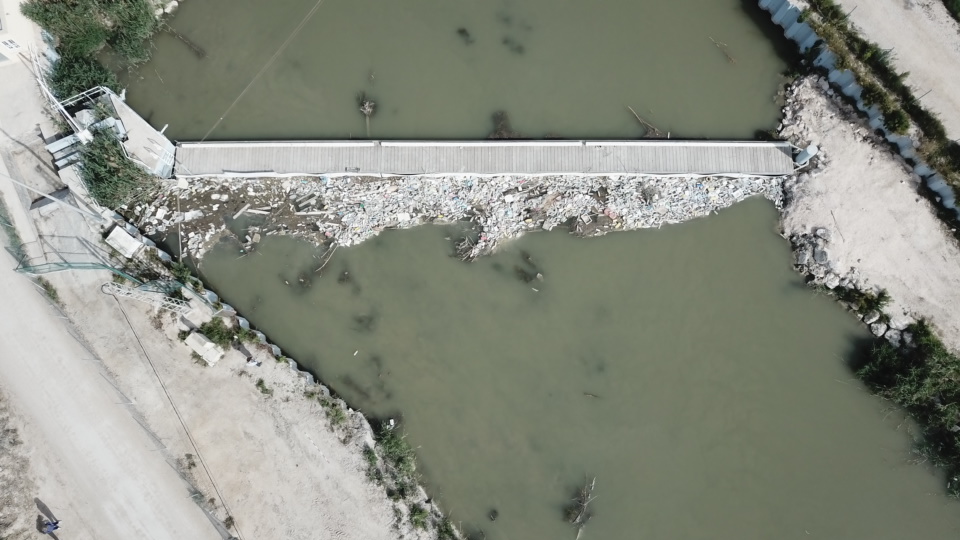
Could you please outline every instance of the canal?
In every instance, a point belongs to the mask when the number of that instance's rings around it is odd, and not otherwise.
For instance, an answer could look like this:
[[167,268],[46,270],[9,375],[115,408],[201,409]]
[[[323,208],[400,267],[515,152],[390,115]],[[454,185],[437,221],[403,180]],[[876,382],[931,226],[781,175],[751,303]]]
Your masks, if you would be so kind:
[[[131,104],[157,128],[170,124],[166,134],[176,140],[220,139],[485,138],[495,129],[493,113],[505,111],[510,124],[498,126],[524,138],[637,138],[646,132],[629,107],[646,122],[675,137],[752,138],[757,130],[773,129],[779,114],[775,96],[786,66],[782,50],[791,50],[753,0],[599,0],[591,3],[573,0],[348,0],[206,0],[184,2],[168,23],[174,31],[158,34],[153,59],[135,72],[121,74]],[[377,104],[368,132],[357,102],[361,93]]]
[[[812,293],[791,268],[789,245],[775,233],[778,217],[773,205],[755,198],[708,218],[655,230],[619,233],[592,239],[576,239],[561,231],[529,234],[496,254],[467,264],[451,256],[450,231],[432,226],[386,233],[357,247],[339,249],[321,276],[302,287],[296,277],[317,267],[318,251],[303,241],[269,236],[259,251],[241,258],[237,243],[223,242],[202,261],[203,274],[224,298],[354,406],[372,416],[397,418],[416,451],[426,487],[455,522],[492,540],[576,538],[576,530],[563,521],[563,509],[585,477],[597,478],[593,514],[583,538],[609,539],[796,538],[956,538],[960,530],[960,504],[944,497],[942,477],[912,455],[911,425],[889,404],[870,396],[852,376],[845,362],[868,333],[830,298]],[[516,268],[543,274],[543,280],[519,280]]]

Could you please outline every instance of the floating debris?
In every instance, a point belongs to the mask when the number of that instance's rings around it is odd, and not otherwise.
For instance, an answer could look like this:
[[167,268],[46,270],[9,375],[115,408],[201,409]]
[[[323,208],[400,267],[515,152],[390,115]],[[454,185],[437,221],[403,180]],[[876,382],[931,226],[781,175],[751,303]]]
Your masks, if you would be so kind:
[[[252,214],[252,210],[269,213],[238,238],[248,250],[269,235],[291,235],[325,246],[353,246],[389,229],[408,228],[427,223],[455,224],[469,221],[473,232],[458,242],[457,256],[467,260],[492,252],[501,244],[532,230],[550,230],[563,225],[579,236],[594,236],[613,231],[652,228],[702,217],[753,196],[764,196],[781,207],[783,177],[726,177],[618,175],[598,177],[572,176],[511,176],[383,177],[223,178],[191,179],[185,189],[171,181],[150,204],[140,203],[125,211],[146,234],[181,229],[185,252],[199,258],[225,234],[225,219]],[[525,260],[524,279],[540,279],[532,260]],[[345,270],[336,277],[340,283],[349,283],[351,276]]]

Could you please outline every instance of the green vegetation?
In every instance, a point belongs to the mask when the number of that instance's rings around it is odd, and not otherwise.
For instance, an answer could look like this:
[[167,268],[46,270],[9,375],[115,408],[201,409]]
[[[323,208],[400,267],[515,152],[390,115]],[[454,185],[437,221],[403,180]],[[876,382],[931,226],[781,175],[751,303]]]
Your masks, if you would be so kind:
[[415,504],[411,505],[409,518],[411,523],[415,528],[422,529],[426,528],[429,516],[429,511],[416,502]]
[[922,431],[923,440],[917,448],[921,455],[947,472],[947,492],[954,497],[960,497],[960,359],[950,353],[925,321],[919,321],[906,330],[912,335],[912,344],[896,347],[884,340],[877,340],[861,365],[855,366],[857,376],[865,382],[872,391],[904,408],[916,420]]
[[326,414],[332,425],[339,426],[345,423],[347,419],[345,411],[335,401],[325,397],[320,397],[319,400],[322,407],[326,410]]
[[253,330],[246,328],[241,327],[237,326],[235,334],[238,340],[245,343],[253,343],[259,341],[257,334]]
[[415,457],[413,449],[406,440],[405,436],[399,434],[398,430],[384,426],[379,431],[377,435],[377,442],[381,453],[385,461],[402,477],[412,477],[415,471]]
[[235,330],[225,324],[222,318],[216,317],[199,326],[198,331],[216,344],[224,348],[228,348],[233,340],[235,334]]
[[[804,20],[812,26],[837,57],[837,68],[852,70],[864,91],[862,97],[865,104],[877,106],[883,114],[885,126],[891,131],[904,134],[909,128],[911,120],[922,132],[918,154],[933,168],[940,173],[960,197],[960,144],[947,138],[945,127],[935,113],[925,109],[906,83],[908,73],[898,72],[893,64],[890,51],[883,49],[858,35],[848,22],[846,12],[832,0],[810,0],[810,11],[804,12]],[[954,14],[960,12],[960,0],[944,0]],[[951,212],[940,212],[941,219],[952,222],[957,217]]]
[[873,311],[882,312],[883,308],[889,304],[890,298],[886,290],[882,289],[876,293],[868,291],[862,291],[851,288],[838,287],[831,292],[841,301],[852,305],[854,310],[861,315],[865,315]]
[[23,259],[27,255],[23,249],[23,242],[10,216],[4,201],[0,197],[0,229],[4,229],[3,230],[8,242],[8,250],[18,261]]
[[60,300],[59,294],[55,287],[47,280],[39,276],[36,280],[37,282],[42,288],[47,297],[54,303],[58,305],[62,305],[61,298]]
[[268,396],[273,394],[273,390],[266,385],[264,379],[260,378],[256,382],[256,386],[259,391],[263,394]]
[[[245,342],[253,342],[258,341],[257,335],[251,330],[243,328],[239,326],[227,326],[223,319],[219,317],[215,317],[209,321],[199,326],[198,331],[216,344],[224,348],[228,348],[235,339]],[[181,332],[182,339],[185,339],[189,332]]]
[[181,283],[188,284],[195,279],[193,276],[189,266],[181,262],[175,262],[170,265],[170,271],[174,278]]
[[960,21],[960,0],[942,0],[947,9],[954,18],[958,21]]
[[367,477],[378,484],[382,484],[383,479],[383,475],[378,465],[378,458],[375,450],[371,446],[364,445],[363,450],[363,455],[367,465],[366,473]]
[[113,210],[135,199],[156,184],[155,179],[139,166],[128,158],[120,142],[107,129],[94,132],[93,140],[83,147],[81,175],[84,182],[91,195],[98,203]]
[[459,536],[450,518],[444,517],[436,524],[437,532],[437,538],[440,540],[456,540]]
[[160,24],[153,14],[153,9],[149,0],[28,0],[20,5],[22,13],[52,34],[57,39],[57,50],[61,57],[55,64],[50,75],[52,91],[62,99],[99,85],[110,87],[116,90],[118,86],[116,77],[96,60],[97,54],[108,46],[124,65],[134,65],[146,61],[150,56],[150,38]]

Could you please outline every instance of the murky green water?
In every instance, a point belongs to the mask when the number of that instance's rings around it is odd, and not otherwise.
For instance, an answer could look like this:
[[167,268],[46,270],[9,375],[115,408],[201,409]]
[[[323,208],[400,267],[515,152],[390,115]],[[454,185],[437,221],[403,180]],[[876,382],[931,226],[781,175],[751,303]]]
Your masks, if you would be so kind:
[[[207,256],[202,269],[227,300],[355,406],[374,416],[401,415],[431,492],[454,519],[469,530],[484,529],[489,540],[573,539],[577,533],[561,519],[562,509],[585,474],[597,477],[595,516],[583,534],[586,539],[822,538],[843,539],[956,538],[960,531],[960,503],[945,499],[941,479],[922,465],[910,463],[910,439],[901,416],[862,390],[842,362],[864,331],[830,299],[813,294],[790,269],[788,245],[775,234],[776,214],[770,204],[754,199],[708,219],[662,229],[580,241],[560,232],[529,235],[500,254],[468,265],[449,257],[449,246],[440,227],[388,233],[358,247],[338,250],[325,275],[307,288],[284,285],[319,266],[314,249],[288,239],[271,239],[260,252],[237,260],[237,247],[226,245]],[[525,265],[518,250],[529,252],[545,279],[527,284],[516,278],[514,265]],[[350,282],[338,283],[338,273],[349,270]],[[492,508],[500,513],[495,523],[486,518]]]
[[321,0],[318,9],[261,78],[258,74],[316,4],[316,0],[204,0],[185,2],[169,24],[207,54],[202,60],[184,43],[168,33],[157,36],[154,58],[127,79],[130,103],[158,128],[169,123],[168,135],[179,140],[198,140],[209,132],[253,79],[257,79],[210,137],[214,139],[275,138],[364,138],[368,135],[355,98],[363,91],[378,104],[369,135],[374,138],[484,138],[493,130],[492,112],[507,110],[514,130],[529,138],[635,138],[644,133],[628,106],[659,128],[678,137],[744,138],[773,127],[779,114],[773,99],[785,64],[770,37],[783,37],[751,0]]

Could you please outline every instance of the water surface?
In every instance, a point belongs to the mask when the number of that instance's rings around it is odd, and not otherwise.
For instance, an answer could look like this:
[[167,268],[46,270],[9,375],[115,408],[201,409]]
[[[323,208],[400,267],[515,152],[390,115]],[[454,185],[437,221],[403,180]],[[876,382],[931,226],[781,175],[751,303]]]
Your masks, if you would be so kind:
[[[507,111],[515,131],[527,138],[635,138],[644,132],[626,106],[674,137],[748,138],[775,125],[778,111],[773,99],[785,65],[773,47],[780,36],[751,0],[325,0],[262,77],[256,76],[317,3],[313,0],[205,0],[184,2],[169,24],[207,54],[201,59],[183,42],[167,32],[156,37],[154,59],[126,78],[130,103],[158,128],[169,123],[168,136],[179,140],[211,139],[304,138],[367,138],[366,126],[357,106],[357,95],[363,91],[378,104],[369,135],[374,138],[485,138],[493,129],[492,112]],[[256,81],[226,114],[250,82]]]
[[[941,477],[911,461],[911,441],[902,417],[854,382],[843,360],[865,332],[829,298],[813,294],[790,268],[789,245],[775,234],[776,212],[767,202],[752,200],[709,218],[656,231],[629,232],[583,241],[559,232],[528,235],[499,254],[467,265],[449,256],[447,232],[439,226],[388,232],[358,247],[338,250],[322,276],[306,287],[284,285],[320,265],[315,249],[292,239],[271,238],[260,251],[238,260],[238,246],[224,243],[204,260],[203,271],[228,301],[353,405],[374,416],[402,416],[402,424],[416,450],[430,491],[455,521],[494,540],[575,538],[576,532],[562,520],[562,509],[586,474],[597,479],[595,514],[583,538],[634,540],[638,538],[835,539],[956,538],[960,530],[960,505],[944,497]],[[516,277],[515,265],[531,272],[520,251],[530,254],[545,280],[526,283]],[[486,518],[492,508],[500,513],[495,523]],[[345,270],[350,280],[337,282]]]

